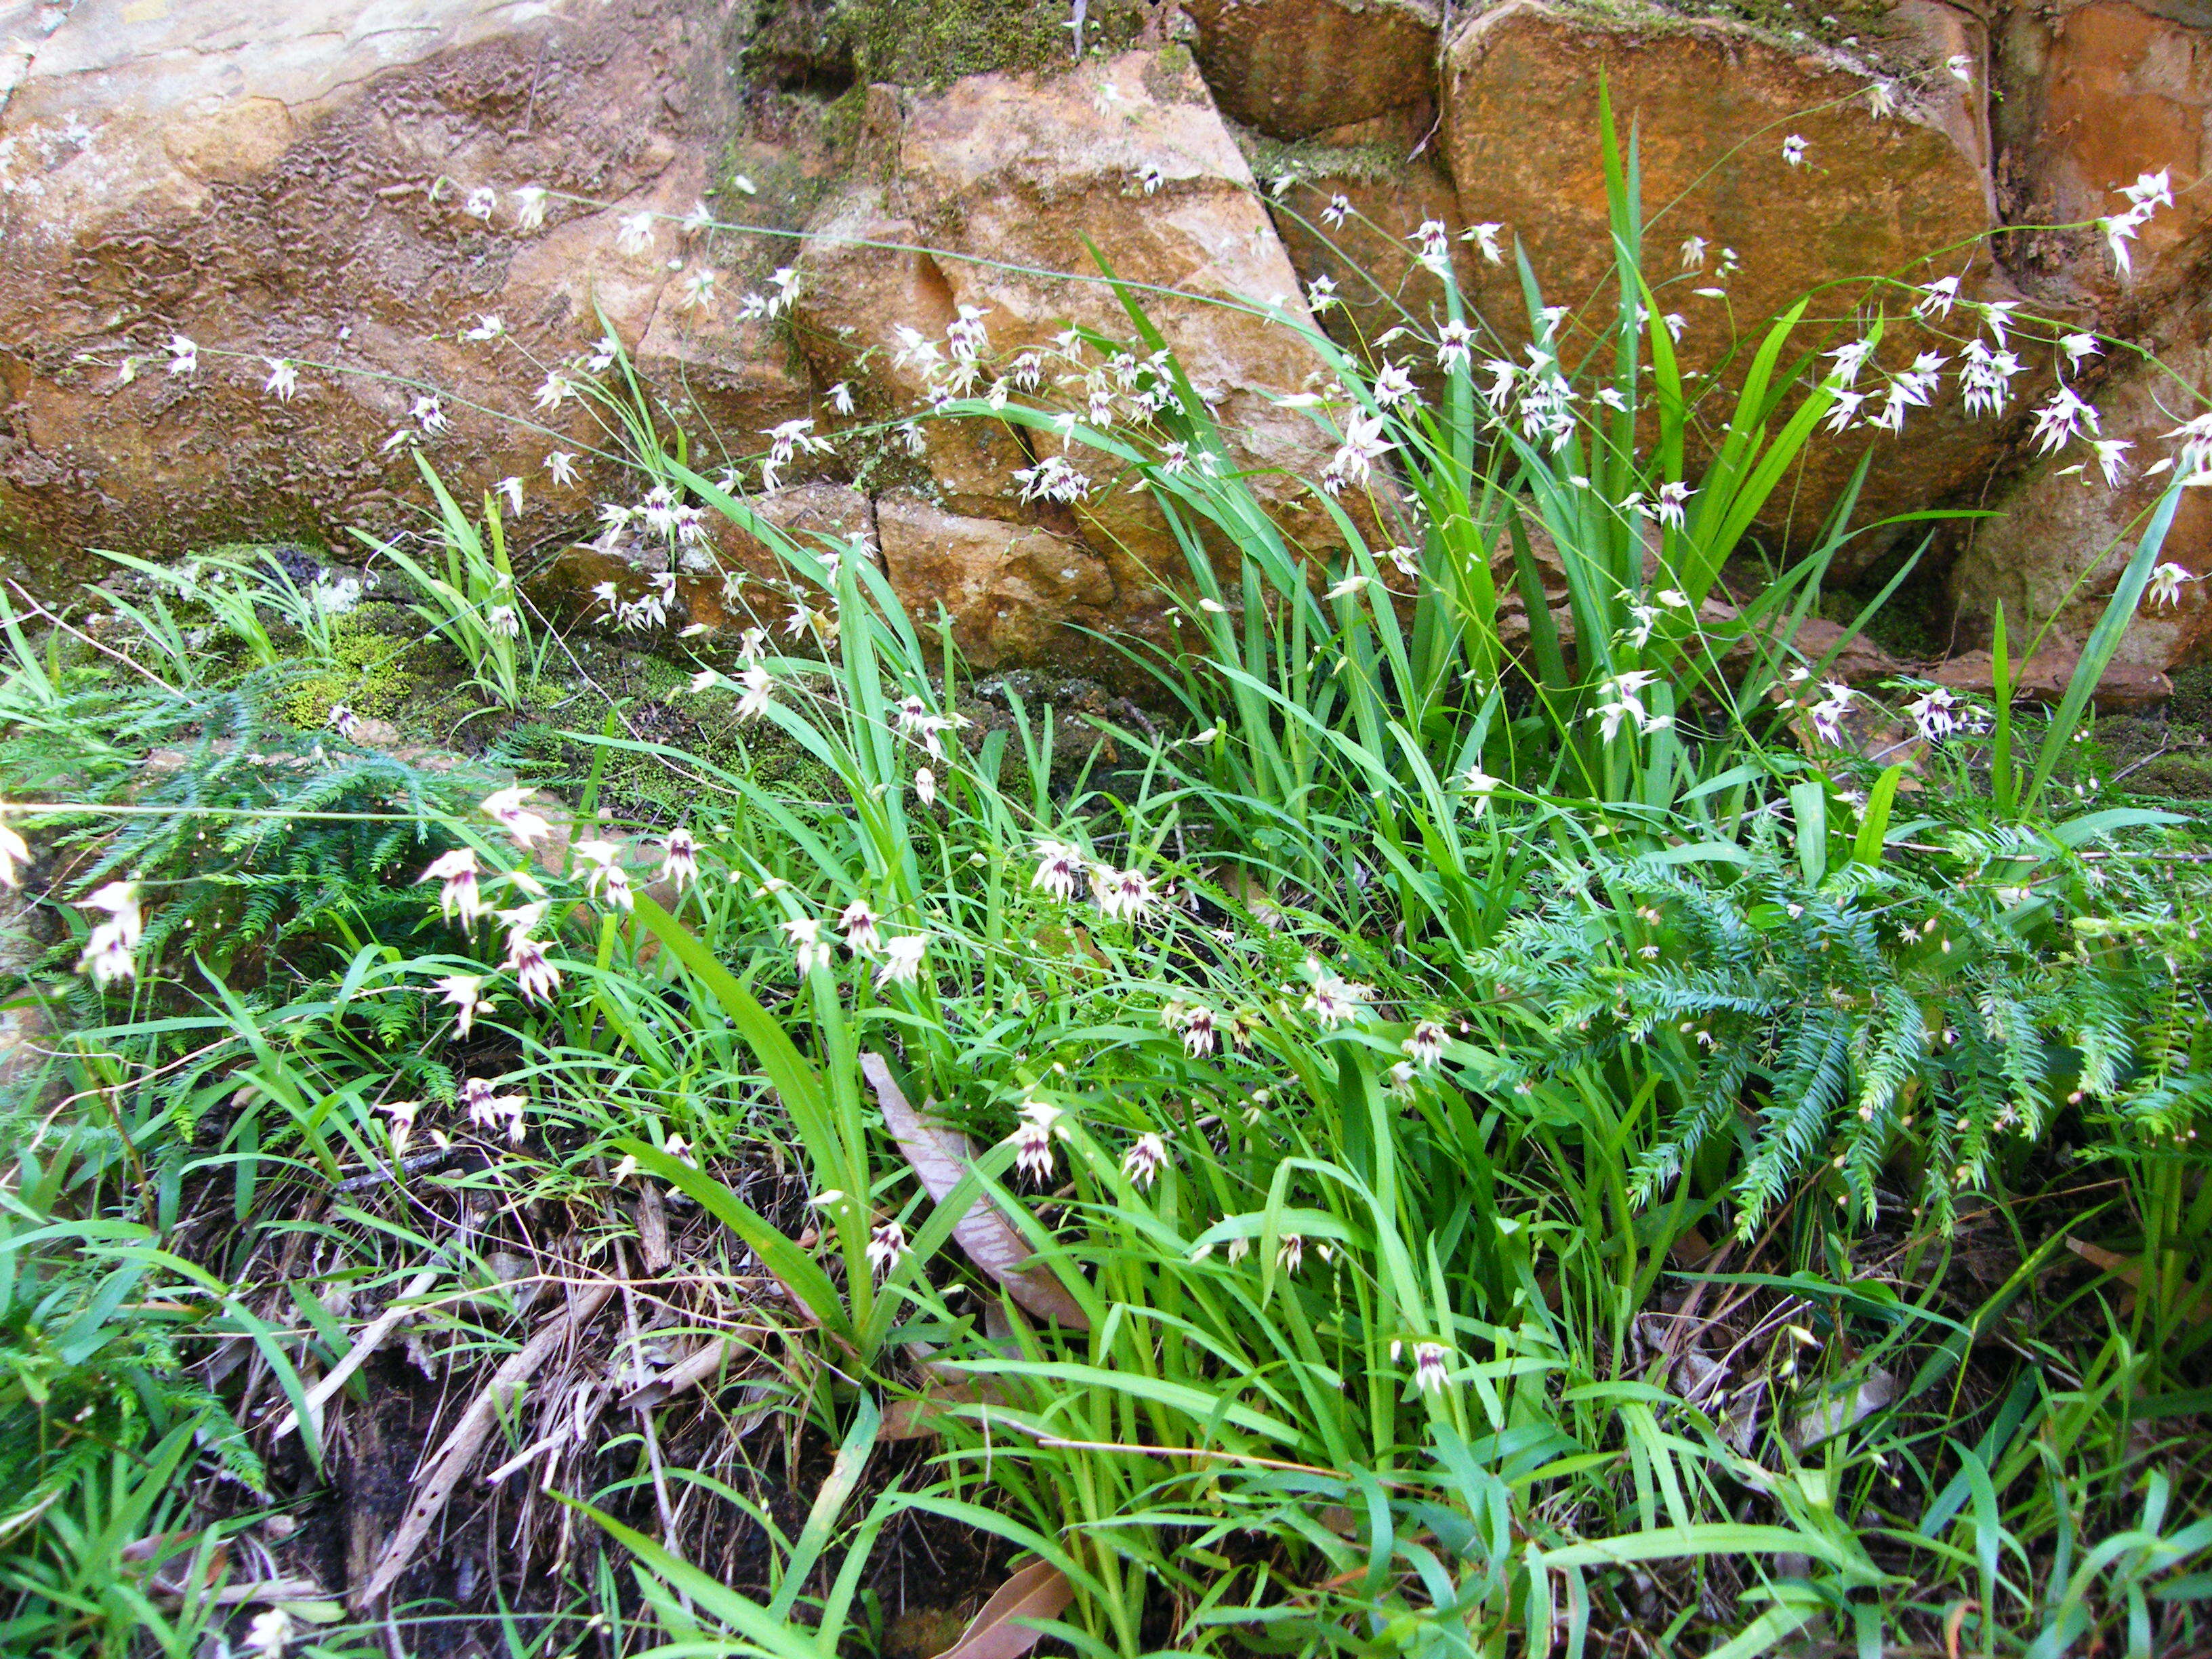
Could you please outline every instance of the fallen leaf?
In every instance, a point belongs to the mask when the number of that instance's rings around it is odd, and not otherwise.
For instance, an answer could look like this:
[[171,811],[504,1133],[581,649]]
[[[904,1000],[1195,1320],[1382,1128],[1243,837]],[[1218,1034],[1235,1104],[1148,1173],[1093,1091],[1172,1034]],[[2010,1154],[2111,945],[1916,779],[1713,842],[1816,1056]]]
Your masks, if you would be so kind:
[[1841,1433],[1889,1404],[1897,1392],[1896,1378],[1877,1368],[1847,1389],[1832,1392],[1786,1428],[1784,1437],[1793,1449],[1802,1452],[1811,1446]]
[[942,1651],[935,1659],[1018,1659],[1036,1645],[1043,1633],[1031,1625],[1012,1622],[1056,1619],[1073,1598],[1073,1587],[1062,1571],[1041,1560],[1018,1570],[993,1595],[953,1646]]
[[896,1401],[885,1411],[879,1437],[889,1441],[933,1437],[942,1432],[939,1419],[954,1407],[972,1405],[1007,1406],[1006,1390],[991,1378],[969,1378],[926,1364],[927,1378],[919,1396]]
[[[1087,1316],[1064,1285],[1048,1271],[1023,1267],[1035,1254],[1006,1218],[988,1200],[979,1198],[954,1226],[953,1236],[972,1259],[1030,1312],[1079,1330],[1089,1329]],[[861,1055],[861,1067],[877,1096],[895,1139],[933,1199],[942,1202],[968,1173],[975,1152],[963,1133],[927,1122],[906,1100],[882,1057],[872,1053]]]
[[[2070,1250],[2135,1292],[2141,1291],[2143,1274],[2141,1264],[2102,1248],[2069,1237],[2064,1241]],[[2174,1297],[2182,1317],[2195,1324],[2212,1316],[2212,1291],[2184,1283],[2179,1286]]]

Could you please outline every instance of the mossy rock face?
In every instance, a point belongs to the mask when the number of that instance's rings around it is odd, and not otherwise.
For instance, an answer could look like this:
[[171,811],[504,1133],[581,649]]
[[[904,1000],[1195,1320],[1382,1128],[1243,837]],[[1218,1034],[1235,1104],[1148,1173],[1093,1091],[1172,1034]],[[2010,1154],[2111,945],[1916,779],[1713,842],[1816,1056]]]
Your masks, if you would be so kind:
[[839,15],[849,34],[854,65],[861,82],[932,87],[969,75],[1005,70],[1038,70],[1068,65],[1078,58],[1071,25],[1079,9],[1083,13],[1082,52],[1123,50],[1158,23],[1165,0],[1090,0],[1084,7],[1060,0],[845,0]]

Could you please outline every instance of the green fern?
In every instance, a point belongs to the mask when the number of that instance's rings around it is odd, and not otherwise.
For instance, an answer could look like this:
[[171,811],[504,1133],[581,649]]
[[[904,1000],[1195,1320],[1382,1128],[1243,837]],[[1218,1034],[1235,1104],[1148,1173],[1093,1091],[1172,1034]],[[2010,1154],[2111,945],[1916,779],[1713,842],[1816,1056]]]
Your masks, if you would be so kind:
[[[1856,863],[1813,885],[1771,840],[1753,842],[1750,866],[1717,875],[1644,857],[1599,863],[1539,896],[1471,966],[1541,1015],[1549,1039],[1507,1074],[1512,1083],[1604,1072],[1659,1079],[1663,1120],[1632,1175],[1641,1200],[1681,1176],[1719,1135],[1739,1127],[1747,1145],[1729,1189],[1739,1236],[1750,1237],[1795,1186],[1817,1170],[1843,1204],[1870,1222],[1879,1208],[1881,1176],[1905,1153],[1917,1164],[1918,1203],[1948,1227],[1957,1191],[1983,1184],[2007,1146],[2043,1137],[2059,1110],[2072,1103],[2173,1129],[2204,1103],[2185,1028],[2204,1008],[2200,890],[2184,890],[2154,862],[2129,877],[2032,836],[1975,831],[1954,836],[1949,857],[1922,869]],[[1993,869],[2014,878],[2031,859],[2037,872],[2031,902],[1987,878]]]

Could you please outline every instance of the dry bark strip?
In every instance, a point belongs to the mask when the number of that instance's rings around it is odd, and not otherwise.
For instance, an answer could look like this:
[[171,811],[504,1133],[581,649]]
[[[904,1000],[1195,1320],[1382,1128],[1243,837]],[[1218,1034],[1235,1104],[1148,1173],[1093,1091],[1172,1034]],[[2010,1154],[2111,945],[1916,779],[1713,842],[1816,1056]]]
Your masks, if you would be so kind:
[[[337,1394],[350,1376],[379,1348],[400,1321],[420,1310],[414,1304],[434,1285],[439,1270],[435,1266],[419,1272],[374,1321],[362,1330],[349,1350],[327,1374],[303,1394],[303,1401],[313,1419],[319,1437],[322,1407]],[[272,1438],[281,1439],[298,1427],[298,1413],[288,1411],[274,1429]]]
[[[1048,1271],[1022,1267],[1036,1254],[1005,1216],[987,1200],[980,1197],[954,1226],[952,1237],[1029,1312],[1079,1330],[1089,1329],[1087,1315],[1062,1283]],[[861,1068],[875,1092],[895,1139],[933,1199],[941,1203],[969,1172],[975,1151],[963,1133],[928,1122],[909,1105],[881,1055],[871,1053],[860,1055]]]
[[497,1419],[499,1405],[523,1386],[547,1358],[578,1334],[613,1294],[614,1281],[601,1281],[578,1292],[566,1317],[550,1322],[499,1369],[441,1446],[417,1486],[416,1496],[365,1585],[354,1592],[349,1601],[356,1613],[364,1613],[390,1590],[412,1562],[468,1466],[472,1462]]

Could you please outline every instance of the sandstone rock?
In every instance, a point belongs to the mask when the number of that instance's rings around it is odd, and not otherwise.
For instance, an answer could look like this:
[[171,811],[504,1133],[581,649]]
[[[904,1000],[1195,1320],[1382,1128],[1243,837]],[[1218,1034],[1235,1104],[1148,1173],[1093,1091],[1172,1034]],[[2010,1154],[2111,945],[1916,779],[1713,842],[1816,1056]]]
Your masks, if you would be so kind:
[[1412,106],[1433,107],[1439,9],[1431,0],[1185,0],[1183,10],[1198,26],[1198,61],[1224,113],[1278,137],[1299,138]]
[[[1647,227],[1646,265],[1656,280],[1674,265],[1675,245],[1695,234],[1741,256],[1725,303],[1690,293],[1711,276],[1675,280],[1661,290],[1661,303],[1686,319],[1679,353],[1690,368],[1711,369],[1732,344],[1732,329],[1764,332],[1765,320],[1814,287],[1839,279],[1911,271],[1916,260],[1945,249],[1946,274],[1987,261],[1967,246],[1991,224],[1987,178],[1971,155],[1902,89],[1892,118],[1875,119],[1867,93],[1873,82],[1840,58],[1782,49],[1742,27],[1659,13],[1569,14],[1534,0],[1513,0],[1462,25],[1448,47],[1443,139],[1465,217],[1502,223],[1522,242],[1546,295],[1569,302],[1595,294],[1597,318],[1613,314],[1613,258],[1598,128],[1599,82],[1606,77],[1624,143],[1632,124],[1638,137],[1647,211],[1667,210]],[[1858,522],[1929,503],[1996,455],[1990,424],[1966,422],[1948,392],[1936,409],[1917,411],[1902,440],[1881,436]],[[1814,532],[1849,477],[1866,438],[1826,440],[1810,450],[1805,472],[1777,495],[1772,525],[1801,540]],[[1525,307],[1510,266],[1484,268],[1475,304],[1494,325],[1525,335]],[[1893,309],[1883,355],[1908,357],[1921,346]],[[1802,166],[1785,164],[1782,140],[1792,133],[1808,141]],[[1822,343],[1809,329],[1796,349]]]
[[[1986,638],[1995,608],[2003,604],[2009,639],[2021,641],[2055,617],[2058,629],[2076,641],[2087,638],[2142,536],[2148,513],[2172,477],[2171,471],[2145,477],[2146,469],[2173,455],[2176,442],[2166,435],[2212,392],[2212,301],[2173,313],[2149,343],[2166,368],[2124,360],[2093,396],[2103,438],[2129,441],[2128,473],[2114,489],[2078,441],[1991,503],[2000,515],[1978,525],[1949,572],[1950,593],[1968,635]],[[2212,655],[2212,599],[2203,581],[2184,582],[2176,604],[2162,608],[2146,599],[2123,638],[2118,661],[2157,670],[2175,670]],[[2160,557],[2200,576],[2212,574],[2212,489],[2185,489]]]
[[910,498],[888,496],[876,503],[884,572],[925,640],[935,635],[941,610],[951,615],[955,642],[974,667],[1088,661],[1100,655],[1097,646],[1068,631],[1071,625],[1097,628],[1111,619],[1116,598],[1115,582],[1103,561],[1079,538],[1042,527],[957,516]]
[[2008,239],[2007,263],[2045,300],[2089,302],[2124,329],[2182,289],[2203,252],[2212,198],[2197,186],[2208,172],[2207,135],[2212,133],[2212,58],[2203,9],[2118,0],[2093,0],[2051,8],[2009,7],[2000,28],[1998,74],[2005,95],[1994,112],[2010,221],[2031,226],[2080,222],[2128,210],[2120,189],[2143,173],[2169,170],[2175,202],[2142,227],[2131,247],[2132,277],[2119,275],[2097,231],[2029,231]]
[[[1274,157],[1296,181],[1279,192],[1269,189],[1270,214],[1303,285],[1327,276],[1340,302],[1318,313],[1323,326],[1346,349],[1370,343],[1422,309],[1436,289],[1418,262],[1415,237],[1422,224],[1433,220],[1457,229],[1464,222],[1452,182],[1433,146],[1414,156],[1424,131],[1401,112],[1322,132]],[[1453,244],[1462,287],[1474,287],[1477,254],[1470,244]],[[1324,216],[1338,197],[1350,208],[1340,224],[1331,225]]]
[[[2174,687],[2166,675],[2141,664],[2116,661],[2108,665],[2091,697],[2098,712],[2110,714],[2135,712],[2160,704],[2172,696]],[[2079,664],[2079,653],[2070,649],[2043,652],[2013,665],[2013,693],[2017,701],[2055,704],[2063,698]],[[1960,654],[1934,666],[1930,678],[1953,690],[1988,696],[1994,694],[1994,659],[1987,651]]]
[[[1097,261],[1133,285],[1200,392],[1216,400],[1221,427],[1246,464],[1261,471],[1255,485],[1304,532],[1323,525],[1296,478],[1316,475],[1334,448],[1305,412],[1279,408],[1267,394],[1299,390],[1319,362],[1296,333],[1252,313],[1251,304],[1285,297],[1299,316],[1297,277],[1252,190],[1252,174],[1185,57],[1173,52],[1125,53],[1053,79],[1001,75],[968,77],[933,96],[878,97],[869,118],[882,121],[881,153],[896,162],[890,183],[863,182],[825,206],[811,228],[797,328],[820,378],[864,384],[878,408],[906,409],[921,392],[920,375],[894,362],[893,329],[904,323],[939,341],[962,305],[981,314],[997,365],[1076,325],[1127,338],[1133,328]],[[1118,623],[1158,629],[1166,611],[1150,572],[1180,570],[1182,558],[1147,505],[1114,486],[1103,457],[1084,462],[1101,487],[1079,512],[1114,578]],[[1012,472],[1030,454],[1014,435],[978,422],[951,434],[929,422],[927,465],[947,502],[966,515],[1028,519]],[[1142,188],[1146,167],[1158,169],[1156,191]]]
[[[605,323],[672,386],[732,426],[764,428],[803,405],[805,387],[768,339],[675,309],[683,271],[757,258],[728,237],[684,237],[674,222],[711,189],[732,120],[716,27],[687,0],[426,0],[401,16],[328,2],[84,0],[17,62],[0,125],[0,540],[60,567],[85,544],[161,550],[241,535],[305,533],[335,541],[349,523],[390,524],[421,486],[406,449],[383,447],[422,396],[440,395],[449,430],[428,437],[427,453],[469,494],[506,474],[525,477],[537,512],[589,510],[586,492],[553,489],[540,464],[556,447],[587,453],[605,438],[576,401],[542,416],[531,404],[545,368],[586,349]],[[198,369],[171,375],[167,342],[179,332],[198,343]],[[270,357],[298,365],[295,398],[265,394]],[[523,221],[515,190],[549,189],[542,228]],[[620,222],[639,213],[669,215],[626,252]],[[488,313],[503,319],[507,338],[462,340]],[[775,204],[737,203],[774,223]]]

